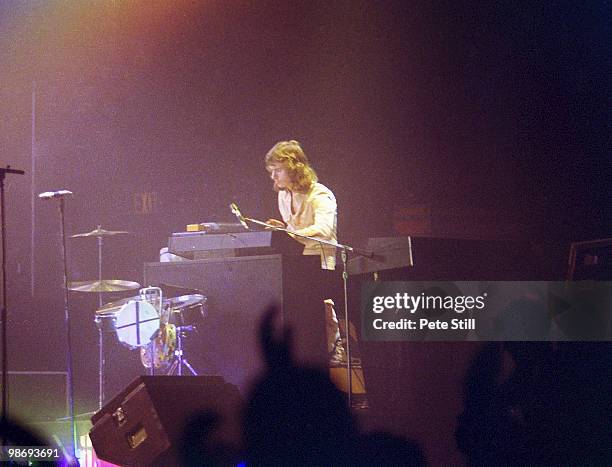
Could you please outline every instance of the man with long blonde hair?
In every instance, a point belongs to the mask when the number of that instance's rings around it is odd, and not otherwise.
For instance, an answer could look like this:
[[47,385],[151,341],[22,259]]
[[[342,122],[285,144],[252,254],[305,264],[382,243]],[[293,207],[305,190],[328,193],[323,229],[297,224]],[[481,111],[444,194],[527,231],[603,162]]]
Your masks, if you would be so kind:
[[[318,181],[317,176],[299,142],[291,140],[278,142],[268,152],[265,157],[265,165],[274,183],[274,188],[278,193],[278,205],[282,220],[268,219],[267,223],[273,226],[285,228],[291,232],[336,243],[337,213],[337,206],[335,198],[332,192]],[[321,268],[329,270],[335,269],[335,248],[315,241],[295,237],[295,239],[305,245],[303,255],[321,255]]]
[[[335,198],[331,190],[318,182],[317,176],[299,142],[294,140],[277,142],[268,152],[265,157],[265,166],[274,184],[274,189],[278,194],[278,206],[283,221],[268,218],[267,222],[270,226],[285,228],[291,232],[336,243],[337,217],[337,206]],[[325,305],[327,348],[332,366],[346,360],[343,344],[340,336],[338,320],[330,297],[336,295],[334,283],[339,277],[327,276],[326,296],[321,297]],[[336,262],[335,247],[298,237],[293,238],[305,245],[303,255],[320,255],[322,270],[334,270]]]

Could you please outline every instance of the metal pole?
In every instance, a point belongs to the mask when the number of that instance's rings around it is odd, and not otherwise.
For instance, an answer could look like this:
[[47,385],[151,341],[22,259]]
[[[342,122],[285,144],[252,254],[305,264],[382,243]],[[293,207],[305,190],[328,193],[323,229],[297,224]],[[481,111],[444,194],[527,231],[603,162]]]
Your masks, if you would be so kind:
[[[102,409],[105,397],[105,385],[104,376],[105,366],[104,343],[104,337],[101,323],[98,323],[99,339],[99,400],[98,409]],[[102,281],[102,236],[98,236],[98,278],[101,285]],[[102,308],[102,291],[98,291],[98,309]],[[101,230],[101,224],[97,227]]]
[[66,248],[64,197],[60,197],[59,201],[60,225],[60,230],[62,243],[63,277],[64,307],[64,314],[67,342],[67,363],[68,385],[69,415],[71,423],[72,453],[77,466],[78,465],[77,448],[77,438],[74,409],[74,391],[73,368],[72,345],[69,307],[68,302],[68,272]]
[[[1,318],[2,324],[1,328],[2,340],[2,422],[8,421],[8,379],[7,374],[8,370],[7,339],[7,320],[8,316],[7,305],[7,291],[6,268],[6,233],[5,210],[4,177],[4,173],[0,173],[0,201],[1,223],[2,245],[2,297],[3,295]],[[1,444],[4,444],[4,436]]]
[[346,351],[347,361],[348,395],[348,406],[350,410],[352,407],[352,369],[350,345],[349,311],[348,308],[348,296],[347,283],[348,279],[347,264],[347,253],[345,248],[341,248],[341,257],[343,265],[343,271],[342,275],[343,279],[344,306],[345,318]]

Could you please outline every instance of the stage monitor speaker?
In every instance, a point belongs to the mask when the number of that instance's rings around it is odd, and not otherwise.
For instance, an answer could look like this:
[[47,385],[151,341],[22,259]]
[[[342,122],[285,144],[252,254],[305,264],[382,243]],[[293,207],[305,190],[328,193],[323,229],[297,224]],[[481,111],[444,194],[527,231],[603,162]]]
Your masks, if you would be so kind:
[[240,438],[240,411],[242,407],[242,399],[237,388],[227,383],[220,376],[140,376],[92,417],[93,426],[89,435],[98,458],[115,464],[129,466],[158,466],[181,465],[181,441],[188,434],[184,431],[191,416],[205,411],[214,413],[220,416],[219,425],[214,432],[214,439],[230,445],[238,445]]

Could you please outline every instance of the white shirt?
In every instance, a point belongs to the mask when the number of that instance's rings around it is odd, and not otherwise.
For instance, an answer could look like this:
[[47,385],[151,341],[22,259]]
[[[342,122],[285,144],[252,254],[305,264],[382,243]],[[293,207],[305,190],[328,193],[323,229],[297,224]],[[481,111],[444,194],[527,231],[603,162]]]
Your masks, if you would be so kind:
[[[303,235],[318,238],[336,243],[337,239],[336,233],[337,227],[337,205],[335,197],[330,189],[319,183],[315,183],[307,193],[297,193],[286,190],[278,191],[278,205],[283,220],[287,225],[287,230]],[[303,255],[321,255],[321,268],[334,270],[336,261],[335,254],[336,248],[313,241],[295,237],[296,240],[305,245]]]

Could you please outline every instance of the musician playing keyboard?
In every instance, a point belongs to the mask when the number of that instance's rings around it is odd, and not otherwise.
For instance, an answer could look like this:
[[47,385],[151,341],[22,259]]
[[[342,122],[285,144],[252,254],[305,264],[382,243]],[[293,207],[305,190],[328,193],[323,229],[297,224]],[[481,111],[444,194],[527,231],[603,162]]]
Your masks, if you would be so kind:
[[[266,221],[271,226],[285,228],[291,232],[336,243],[337,217],[337,206],[335,197],[331,190],[319,183],[317,176],[299,142],[291,140],[278,142],[268,152],[265,157],[265,166],[273,182],[274,189],[278,194],[278,205],[282,220],[270,219]],[[325,306],[328,350],[333,360],[341,360],[343,355],[342,343],[338,327],[338,322],[333,306]],[[320,255],[322,269],[333,271],[336,263],[335,248],[315,241],[294,237],[299,242],[304,244],[304,255]],[[333,282],[338,282],[337,276],[327,278],[330,291],[335,289]]]

